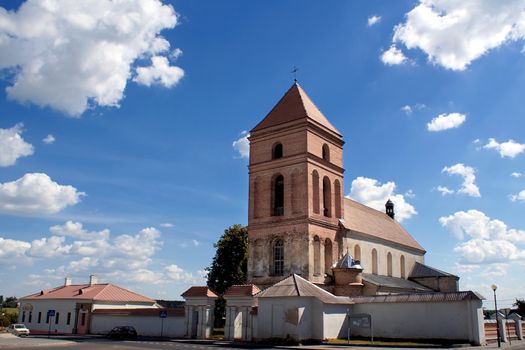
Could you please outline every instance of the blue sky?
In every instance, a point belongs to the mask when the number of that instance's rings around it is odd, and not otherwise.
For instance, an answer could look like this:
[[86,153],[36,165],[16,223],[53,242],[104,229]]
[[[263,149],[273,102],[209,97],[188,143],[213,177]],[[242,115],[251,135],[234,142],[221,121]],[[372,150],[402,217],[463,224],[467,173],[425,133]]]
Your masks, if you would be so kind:
[[0,17],[0,294],[19,296],[62,283],[66,274],[83,283],[92,272],[102,280],[122,285],[156,298],[176,299],[190,284],[203,284],[202,270],[212,262],[213,244],[231,223],[247,224],[247,166],[245,134],[263,118],[293,82],[292,67],[297,65],[299,83],[344,137],[345,194],[377,208],[392,197],[402,224],[427,249],[426,264],[460,275],[460,289],[474,289],[490,297],[489,284],[498,284],[503,307],[511,304],[514,297],[524,298],[525,242],[525,128],[523,106],[525,54],[524,1],[495,2],[491,1],[355,1],[324,5],[314,1],[245,2],[241,1],[155,1],[141,3],[130,0],[128,6],[116,6],[104,1],[66,3],[51,0],[48,7],[37,1],[2,4]]

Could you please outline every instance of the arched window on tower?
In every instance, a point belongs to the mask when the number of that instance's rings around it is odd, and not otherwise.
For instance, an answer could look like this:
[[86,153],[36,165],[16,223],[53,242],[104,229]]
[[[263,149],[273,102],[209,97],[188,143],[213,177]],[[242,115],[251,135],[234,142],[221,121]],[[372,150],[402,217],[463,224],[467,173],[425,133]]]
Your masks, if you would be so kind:
[[284,244],[282,240],[278,239],[274,241],[273,250],[273,267],[272,269],[273,275],[278,276],[282,276],[284,273]]
[[387,258],[387,275],[391,277],[392,277],[393,273],[392,272],[392,254],[389,252],[388,251]]
[[341,205],[341,188],[339,180],[336,179],[334,182],[335,210],[336,219],[337,218],[342,218]]
[[325,241],[325,245],[324,249],[325,257],[324,255],[325,261],[325,273],[330,274],[331,274],[331,269],[332,265],[333,253],[332,242],[328,237]]
[[314,269],[314,275],[317,276],[321,274],[321,263],[320,259],[321,259],[320,255],[320,251],[321,247],[320,244],[320,240],[318,236],[315,236],[313,240],[313,249]]
[[273,148],[272,159],[278,159],[283,157],[283,147],[281,143],[276,143]]
[[359,260],[360,262],[361,258],[361,250],[359,245],[357,243],[354,248],[354,260]]
[[331,217],[331,187],[329,178],[325,176],[323,179],[323,215],[327,217]]
[[400,266],[401,278],[406,278],[405,267],[405,259],[404,255],[401,255],[400,260]]
[[330,160],[330,153],[329,146],[326,144],[324,144],[322,148],[322,158],[327,161],[329,162]]
[[313,206],[313,210],[315,214],[319,214],[320,212],[320,205],[319,192],[320,194],[319,187],[319,175],[318,173],[315,169],[312,173],[312,189],[313,193],[312,194]]
[[372,273],[377,275],[378,273],[378,261],[377,250],[374,248],[372,251]]
[[284,214],[284,178],[281,174],[275,178],[273,186],[273,215],[276,216],[283,216]]

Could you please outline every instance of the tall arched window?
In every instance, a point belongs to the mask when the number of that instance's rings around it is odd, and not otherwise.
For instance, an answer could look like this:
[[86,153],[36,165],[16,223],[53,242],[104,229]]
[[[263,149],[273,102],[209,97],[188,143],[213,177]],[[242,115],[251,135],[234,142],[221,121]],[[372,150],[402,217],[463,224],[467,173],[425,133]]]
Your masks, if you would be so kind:
[[405,259],[404,255],[401,255],[400,260],[400,266],[401,278],[406,278],[405,267]]
[[334,186],[335,206],[335,212],[336,218],[342,218],[341,207],[341,188],[339,180],[336,179],[334,182]]
[[360,262],[361,258],[361,250],[359,245],[357,243],[354,248],[354,260],[359,260]]
[[314,275],[320,275],[321,273],[320,248],[321,250],[320,244],[320,240],[318,236],[315,236],[313,240],[313,248],[314,268]]
[[312,192],[313,205],[313,209],[314,213],[319,214],[320,212],[319,185],[319,175],[318,173],[315,169],[312,173],[312,188],[313,194]]
[[292,174],[292,211],[293,214],[297,214],[301,212],[300,198],[301,194],[300,179],[300,171],[297,169],[295,169]]
[[284,245],[283,240],[279,239],[274,241],[273,250],[273,270],[272,268],[273,275],[278,276],[282,276],[284,273]]
[[276,216],[283,216],[284,214],[284,178],[281,174],[275,178],[274,182],[273,195],[273,215]]
[[329,178],[325,176],[323,179],[323,215],[327,217],[331,217],[331,187]]
[[376,249],[374,248],[372,251],[372,273],[377,275],[378,273],[378,258]]
[[328,237],[325,241],[325,251],[324,249],[325,255],[325,273],[331,274],[331,270],[333,257],[333,251],[332,242]]
[[322,158],[327,161],[330,161],[330,155],[329,146],[326,144],[324,144],[322,148]]
[[260,180],[256,178],[255,177],[253,184],[253,193],[252,200],[253,210],[253,214],[254,218],[259,218],[260,216],[259,207],[259,202],[258,202],[260,194]]
[[392,272],[392,254],[389,252],[388,251],[387,258],[387,275],[391,277],[392,277],[393,273]]
[[278,159],[283,157],[283,147],[281,143],[278,143],[274,145],[272,156],[272,159]]

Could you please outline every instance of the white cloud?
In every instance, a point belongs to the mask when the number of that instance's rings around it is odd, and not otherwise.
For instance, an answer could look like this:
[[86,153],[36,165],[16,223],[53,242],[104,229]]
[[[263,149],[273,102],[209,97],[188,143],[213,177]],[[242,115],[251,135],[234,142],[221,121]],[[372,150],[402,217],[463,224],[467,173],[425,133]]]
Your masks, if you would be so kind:
[[49,134],[41,141],[45,144],[52,144],[54,143],[56,139],[55,138],[52,134]]
[[185,271],[181,268],[175,264],[171,264],[171,265],[166,266],[165,271],[167,277],[174,281],[181,281],[188,282],[196,280],[192,274]]
[[171,56],[172,60],[176,60],[183,55],[183,51],[179,48],[175,48],[171,53],[170,58]]
[[[27,0],[16,11],[8,11],[0,7],[0,68],[13,75],[11,84],[6,90],[8,97],[19,102],[29,102],[41,106],[49,106],[73,116],[78,116],[91,106],[118,106],[124,95],[124,90],[138,60],[169,52],[170,43],[159,34],[162,30],[174,28],[177,23],[177,16],[171,5],[163,5],[160,0],[134,0],[118,2],[108,0],[58,1]],[[169,69],[161,81],[167,86],[173,85],[173,70]]]
[[68,206],[77,204],[85,193],[78,191],[75,187],[67,185],[60,185],[52,180],[48,175],[41,173],[27,173],[21,178],[12,182],[0,183],[0,212],[15,214],[51,214],[59,212]]
[[518,194],[510,196],[511,201],[515,202],[518,201],[524,201],[525,203],[525,190],[523,190],[518,193]]
[[163,56],[153,56],[151,59],[151,65],[147,67],[138,67],[136,70],[137,74],[133,80],[141,85],[150,86],[153,84],[159,84],[169,88],[177,84],[181,80],[184,75],[184,71],[180,68],[175,66],[170,66],[168,59]]
[[481,0],[465,0],[461,1],[441,0],[420,0],[419,4],[406,14],[406,21],[394,28],[393,43],[402,43],[409,49],[418,48],[426,53],[429,62],[440,65],[447,69],[456,70],[464,70],[472,62],[491,50],[511,41],[523,40],[525,36],[525,13],[523,0],[503,1]]
[[158,241],[161,234],[157,229],[151,227],[142,229],[138,234],[133,236],[127,235],[121,235],[115,238],[115,249],[123,254],[130,256],[152,256],[162,243]]
[[405,105],[399,110],[403,111],[406,115],[411,115],[414,111],[419,110],[426,108],[426,105],[422,103],[417,103],[412,106],[410,105]]
[[367,21],[367,26],[370,27],[380,22],[382,17],[380,16],[374,15],[370,17],[369,17]]
[[200,245],[200,242],[194,239],[193,238],[192,243],[195,247]]
[[232,147],[238,152],[239,152],[241,158],[249,158],[249,141],[248,139],[250,135],[247,131],[242,131],[241,133],[241,137],[237,140],[233,142]]
[[507,273],[508,268],[508,264],[502,263],[496,263],[487,267],[482,273],[482,275],[486,278],[504,277]]
[[470,264],[491,263],[506,262],[512,260],[525,259],[525,250],[518,248],[518,245],[525,245],[525,230],[509,229],[505,223],[496,219],[492,219],[479,210],[468,210],[467,212],[461,211],[455,213],[447,217],[441,217],[439,220],[440,224],[459,240],[466,241],[456,245],[454,251],[460,254],[461,258],[461,263]]
[[387,65],[398,65],[406,62],[408,60],[405,56],[402,51],[395,47],[395,45],[392,45],[388,50],[383,52],[380,57],[383,63]]
[[[475,169],[469,166],[465,166],[462,162],[449,167],[444,167],[441,173],[446,173],[450,175],[458,175],[463,177],[463,181],[462,186],[457,192],[459,194],[465,194],[474,197],[481,197],[480,192],[478,187],[475,183],[476,178],[475,175]],[[438,189],[440,188],[445,189],[447,188],[439,186]],[[441,193],[444,194],[444,192]]]
[[521,144],[511,139],[507,141],[502,143],[498,143],[494,138],[490,138],[488,143],[482,147],[488,149],[494,149],[499,153],[502,158],[505,157],[513,158],[525,151],[525,144]]
[[163,223],[159,224],[160,227],[167,228],[173,228],[174,226],[174,224],[170,223]]
[[31,248],[27,252],[28,255],[32,257],[53,258],[69,254],[71,249],[71,245],[65,245],[65,237],[52,236],[48,238],[45,237],[31,242]]
[[411,106],[410,105],[406,105],[402,107],[401,108],[401,112],[402,110],[405,114],[409,115],[412,114],[413,111]]
[[519,178],[523,176],[523,174],[519,172],[512,172],[511,175],[512,177]]
[[406,201],[403,195],[395,193],[396,184],[393,182],[389,182],[382,184],[377,180],[364,177],[358,177],[352,181],[350,193],[347,197],[355,200],[361,203],[383,212],[385,211],[385,204],[389,198],[395,204],[395,217],[400,222],[418,213],[417,212],[414,207]]
[[477,270],[481,266],[474,264],[465,264],[457,263],[456,261],[454,268],[455,271],[459,273],[471,273]]
[[50,232],[56,235],[66,236],[82,240],[94,240],[107,239],[111,232],[107,229],[97,232],[89,232],[83,228],[83,224],[79,222],[68,221],[62,225],[57,225],[50,227]]
[[19,259],[24,258],[27,251],[31,246],[31,244],[27,242],[23,241],[9,239],[5,239],[0,236],[0,261],[4,261],[8,263],[11,263],[15,261],[19,261]]
[[404,196],[408,198],[415,198],[416,196],[412,189],[410,189],[406,192],[405,192]]
[[452,113],[448,114],[440,114],[439,116],[432,119],[431,122],[427,123],[427,130],[435,132],[455,128],[457,128],[463,124],[466,119],[466,115],[458,113]]
[[445,186],[438,186],[436,189],[443,195],[441,196],[445,196],[450,194],[454,194],[454,191],[450,189]]
[[19,123],[11,128],[5,129],[0,128],[0,167],[13,166],[18,158],[32,155],[34,152],[33,146],[24,140],[21,135],[23,131],[23,124]]

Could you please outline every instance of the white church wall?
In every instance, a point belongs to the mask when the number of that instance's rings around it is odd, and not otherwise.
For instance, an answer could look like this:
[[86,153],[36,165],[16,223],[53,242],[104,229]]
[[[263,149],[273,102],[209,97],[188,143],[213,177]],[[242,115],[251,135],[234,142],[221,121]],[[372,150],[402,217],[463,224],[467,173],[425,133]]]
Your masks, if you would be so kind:
[[371,238],[359,236],[357,233],[351,232],[352,237],[347,237],[343,239],[343,251],[345,254],[347,249],[352,256],[356,259],[355,254],[355,246],[359,245],[361,253],[360,260],[364,273],[373,273],[372,266],[372,250],[376,248],[378,261],[378,274],[388,276],[387,265],[387,256],[389,252],[392,254],[392,277],[401,277],[401,267],[400,262],[402,254],[405,258],[405,278],[407,278],[414,266],[416,262],[424,263],[424,256],[409,249],[404,249],[400,246],[393,244],[389,245],[385,242]]
[[90,334],[106,334],[113,328],[117,326],[133,326],[136,330],[139,336],[160,336],[162,330],[162,335],[168,337],[183,337],[186,333],[185,316],[170,316],[164,319],[164,321],[157,315],[153,316],[147,315],[113,315],[93,314],[91,320]]
[[[483,325],[482,303],[479,299],[472,301],[440,302],[380,303],[356,304],[352,306],[352,314],[365,313],[372,315],[372,320],[374,337],[409,339],[428,339],[461,340],[468,341],[476,345],[480,345],[485,341]],[[352,334],[357,335],[368,336],[368,334],[359,334],[359,330],[352,330]]]
[[316,299],[304,297],[274,297],[270,298],[258,298],[259,305],[257,319],[257,340],[273,338],[285,338],[289,337],[298,340],[309,339],[314,338],[314,329],[318,334],[322,327],[322,307]]

